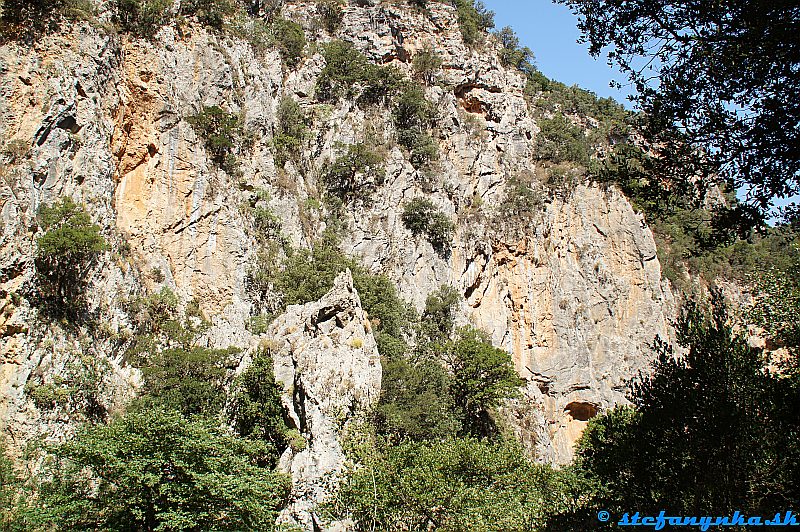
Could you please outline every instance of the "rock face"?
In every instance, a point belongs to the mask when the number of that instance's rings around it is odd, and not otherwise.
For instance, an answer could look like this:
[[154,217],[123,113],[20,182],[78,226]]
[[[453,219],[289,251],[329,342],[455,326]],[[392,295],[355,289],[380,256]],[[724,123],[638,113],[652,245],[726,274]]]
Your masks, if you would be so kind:
[[344,464],[341,436],[354,418],[366,414],[377,401],[381,386],[381,366],[377,348],[366,313],[362,310],[359,296],[354,288],[351,273],[347,271],[338,276],[331,291],[318,301],[300,306],[292,306],[270,326],[267,336],[274,339],[272,350],[276,380],[284,389],[282,400],[292,422],[304,439],[304,444],[290,446],[281,458],[279,467],[291,475],[293,487],[289,503],[278,521],[301,526],[305,530],[319,530],[323,522],[314,514],[314,506],[332,494]]
[[[487,330],[495,343],[511,352],[520,375],[528,381],[525,399],[505,409],[520,435],[539,460],[564,463],[572,456],[572,445],[589,418],[624,399],[623,383],[649,362],[648,345],[656,334],[667,335],[674,305],[669,287],[662,282],[651,231],[619,192],[581,182],[567,193],[552,195],[525,217],[506,220],[499,209],[512,177],[544,170],[536,158],[537,118],[524,97],[525,80],[519,72],[502,66],[492,41],[479,50],[464,46],[453,7],[432,1],[425,12],[397,2],[348,2],[340,28],[332,35],[317,22],[316,2],[290,1],[282,14],[304,25],[308,42],[349,41],[376,63],[391,65],[410,78],[415,54],[431,45],[441,56],[442,66],[424,91],[439,113],[432,133],[440,155],[431,172],[417,171],[397,141],[389,110],[344,100],[334,104],[317,101],[314,84],[325,63],[318,46],[309,46],[296,69],[285,66],[276,50],[265,51],[238,35],[211,32],[193,23],[163,27],[152,41],[116,35],[84,22],[28,45],[10,42],[0,45],[0,218],[0,428],[17,449],[36,436],[62,440],[74,427],[70,411],[44,411],[25,389],[64,373],[72,361],[87,358],[103,362],[103,404],[114,410],[136,391],[138,372],[121,357],[133,328],[125,307],[129,298],[170,287],[184,306],[193,300],[213,325],[202,340],[207,346],[253,348],[259,340],[245,325],[259,308],[245,281],[257,251],[252,206],[268,208],[280,218],[282,235],[296,247],[308,246],[326,227],[320,179],[325,164],[342,153],[341,145],[369,141],[385,152],[385,180],[369,201],[347,206],[342,250],[396,282],[402,296],[421,310],[428,293],[448,283],[464,295],[458,318]],[[307,505],[319,498],[320,479],[335,469],[341,451],[333,436],[338,408],[371,405],[381,372],[359,302],[345,276],[323,302],[291,310],[271,327],[270,335],[280,347],[279,380],[307,395],[287,402],[299,429],[311,438],[307,450],[283,458],[287,469],[308,480],[296,485],[295,501],[285,516],[309,527]],[[89,305],[103,327],[66,327],[39,315],[32,297],[38,207],[66,194],[85,206],[112,246],[89,277]],[[239,170],[233,176],[215,165],[188,118],[215,104],[240,117],[249,142],[238,145]],[[309,116],[310,128],[299,161],[278,169],[272,149],[276,110],[283,97],[295,99]],[[402,223],[403,204],[418,196],[430,199],[456,226],[449,255],[439,253],[422,237],[415,238]],[[101,17],[108,17],[108,2],[98,2]]]

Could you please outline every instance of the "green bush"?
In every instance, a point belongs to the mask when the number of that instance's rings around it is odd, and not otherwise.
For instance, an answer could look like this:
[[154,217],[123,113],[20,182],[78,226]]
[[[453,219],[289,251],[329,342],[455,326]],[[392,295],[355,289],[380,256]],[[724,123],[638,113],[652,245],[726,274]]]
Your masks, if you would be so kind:
[[39,32],[58,30],[62,25],[67,27],[75,21],[91,19],[95,14],[95,8],[91,0],[3,0],[0,13],[0,34],[13,38],[22,38],[31,39]]
[[288,160],[299,161],[302,143],[308,131],[308,120],[301,106],[292,97],[283,97],[279,104],[276,115],[276,128],[273,140],[277,167],[283,167]]
[[464,431],[468,434],[483,436],[494,434],[495,429],[490,414],[491,410],[499,405],[502,400],[519,395],[519,389],[525,382],[518,376],[509,353],[493,346],[485,333],[471,327],[464,327],[458,330],[456,338],[442,346],[441,355],[446,362],[453,376],[453,381],[450,389],[464,424]]
[[414,55],[412,62],[412,67],[416,76],[425,84],[430,85],[434,83],[436,79],[436,73],[441,69],[443,62],[441,55],[430,45],[426,45],[425,47]]
[[414,130],[402,130],[398,132],[398,141],[401,145],[409,150],[409,159],[412,165],[416,169],[426,169],[430,163],[439,159],[438,143],[426,132]]
[[214,422],[187,418],[176,412],[157,408],[150,410],[134,410],[114,419],[110,424],[85,427],[72,440],[52,448],[36,486],[36,496],[20,510],[20,530],[271,530],[291,488],[289,479],[255,463],[265,450],[263,444],[234,437]]
[[280,218],[276,215],[267,207],[262,207],[258,206],[253,209],[253,225],[257,240],[260,242],[274,241],[280,238],[280,234],[282,223]]
[[153,352],[147,357],[142,368],[144,400],[144,407],[153,402],[166,408],[178,411],[187,416],[193,415],[216,416],[221,411],[225,401],[225,387],[229,367],[233,362],[233,356],[239,352],[236,348],[223,350],[197,347],[190,348],[174,348]]
[[204,140],[205,147],[211,159],[225,171],[230,174],[236,174],[238,167],[238,163],[235,152],[242,135],[242,129],[241,118],[237,115],[226,111],[218,106],[204,106],[199,114],[187,118],[187,120]]
[[196,16],[201,23],[218,30],[222,30],[224,26],[226,19],[231,16],[236,12],[236,6],[232,0],[181,0],[180,9],[180,13],[185,16]]
[[344,16],[343,9],[343,0],[317,0],[316,8],[316,12],[322,26],[324,28],[330,33],[335,33],[340,26]]
[[85,420],[94,423],[105,421],[108,413],[100,398],[103,392],[103,376],[111,369],[105,359],[100,359],[87,355],[73,355],[58,375],[53,375],[48,378],[31,376],[25,386],[24,391],[34,403],[38,409],[44,411],[58,409],[63,413],[73,416],[80,416]]
[[416,168],[421,168],[432,161],[438,159],[438,146],[426,131],[436,116],[435,108],[426,98],[422,88],[414,84],[407,84],[396,99],[393,111],[393,119],[397,132],[398,143],[410,151],[410,162]]
[[171,10],[173,2],[169,0],[114,0],[114,19],[121,30],[145,37],[151,37],[163,26],[171,22],[172,18]]
[[591,149],[588,141],[582,129],[559,112],[552,119],[539,119],[538,124],[540,131],[536,141],[537,157],[541,160],[549,160],[555,163],[570,162],[584,166],[588,166],[590,158]]
[[534,55],[530,48],[526,47],[519,48],[519,39],[511,27],[506,26],[497,32],[495,34],[501,46],[499,57],[502,64],[507,67],[514,67],[529,75],[537,71],[533,65],[534,61]]
[[274,277],[274,288],[283,295],[283,305],[301,304],[318,300],[330,290],[337,275],[349,268],[353,274],[354,284],[360,296],[363,307],[373,321],[373,330],[379,335],[386,333],[401,339],[409,326],[412,313],[408,304],[400,298],[394,285],[389,279],[382,275],[371,274],[338,249],[334,240],[329,237],[316,243],[311,250],[301,250],[291,251],[285,262]]
[[351,518],[357,531],[380,530],[435,530],[448,531],[477,530],[491,532],[525,532],[544,529],[549,515],[569,509],[576,490],[568,474],[527,460],[518,445],[509,441],[492,442],[468,438],[464,439],[447,439],[437,442],[410,442],[395,446],[381,446],[363,451],[366,456],[349,474],[331,505],[331,512],[339,518]]
[[142,334],[154,334],[169,328],[168,322],[176,322],[178,317],[178,298],[169,287],[164,286],[158,293],[136,298],[130,301],[128,305],[128,311],[137,327],[137,333]]
[[544,202],[542,195],[539,191],[532,188],[531,180],[523,178],[521,175],[515,175],[510,178],[505,186],[505,192],[499,208],[499,215],[504,220],[518,220],[528,218],[541,209]]
[[376,425],[380,434],[388,435],[394,439],[418,441],[429,440],[439,440],[455,436],[461,430],[461,424],[456,412],[455,403],[449,390],[452,378],[441,364],[433,360],[425,360],[413,362],[401,356],[399,357],[385,357],[382,361],[383,374],[380,400],[375,412]]
[[322,101],[336,101],[342,98],[355,100],[361,104],[376,104],[390,100],[399,88],[402,77],[395,68],[374,65],[350,43],[339,41],[333,41],[323,47],[323,54],[326,64],[317,80],[317,96]]
[[485,34],[494,27],[494,13],[486,8],[483,2],[474,0],[452,0],[457,12],[458,22],[464,43],[470,47],[482,44]]
[[430,200],[423,198],[416,198],[407,203],[401,216],[405,227],[410,230],[415,237],[424,234],[433,247],[438,253],[443,254],[448,250],[451,243],[455,226]]
[[362,143],[347,146],[347,151],[326,167],[323,172],[321,178],[327,193],[345,203],[359,200],[367,202],[378,186],[382,185],[385,177],[384,160],[381,156]]
[[302,26],[292,21],[279,18],[272,22],[271,26],[275,44],[278,48],[280,54],[284,64],[290,68],[295,68],[299,63],[302,57],[306,42],[305,34]]
[[46,297],[52,298],[54,303],[64,310],[78,311],[83,306],[83,292],[87,284],[87,274],[102,252],[108,248],[98,226],[92,223],[88,213],[67,196],[50,206],[42,205],[38,212],[38,221],[45,233],[37,239],[36,266],[42,289]]
[[268,349],[258,349],[251,364],[237,379],[233,388],[230,416],[235,431],[241,437],[268,443],[272,449],[271,456],[278,457],[286,448],[288,444],[287,433],[289,429],[284,421],[284,412],[280,396],[281,390],[275,379],[273,368],[273,359]]
[[452,334],[455,322],[456,305],[461,301],[461,295],[454,287],[447,285],[443,285],[427,296],[424,311],[423,312],[417,337],[418,346],[425,344],[439,345],[447,341]]

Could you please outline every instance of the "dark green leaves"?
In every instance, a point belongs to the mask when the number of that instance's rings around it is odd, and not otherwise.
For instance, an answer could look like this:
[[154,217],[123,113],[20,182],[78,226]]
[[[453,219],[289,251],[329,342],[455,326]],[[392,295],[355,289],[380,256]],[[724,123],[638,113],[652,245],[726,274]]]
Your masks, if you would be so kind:
[[65,311],[74,315],[83,308],[83,292],[87,284],[86,273],[107,246],[98,226],[92,223],[89,215],[84,208],[75,204],[71,198],[65,197],[51,206],[43,205],[38,212],[39,223],[45,231],[37,240],[36,268],[41,281],[40,289],[45,297],[51,299],[48,303],[56,305],[56,310]]
[[54,455],[47,468],[50,475],[40,486],[36,507],[27,510],[25,520],[28,527],[68,530],[94,529],[115,530],[266,530],[272,528],[279,508],[289,491],[289,479],[253,464],[251,459],[261,453],[259,445],[229,436],[214,424],[196,420],[190,421],[177,412],[158,409],[147,411],[132,411],[106,425],[87,428],[70,441],[53,449]]

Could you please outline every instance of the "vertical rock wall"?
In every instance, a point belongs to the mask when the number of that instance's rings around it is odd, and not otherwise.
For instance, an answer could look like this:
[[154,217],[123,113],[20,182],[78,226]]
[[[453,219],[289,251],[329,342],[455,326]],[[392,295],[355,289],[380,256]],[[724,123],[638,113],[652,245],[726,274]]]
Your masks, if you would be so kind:
[[[119,405],[136,389],[137,373],[121,357],[131,325],[124,306],[127,298],[171,287],[185,305],[193,298],[213,325],[204,340],[210,346],[253,348],[259,340],[244,327],[255,307],[245,282],[256,247],[246,209],[259,189],[270,192],[269,207],[281,218],[283,234],[296,246],[306,246],[325,229],[323,213],[308,211],[308,199],[320,196],[320,169],[346,144],[370,138],[384,144],[386,180],[369,203],[349,205],[342,248],[375,272],[386,272],[399,286],[402,296],[421,308],[428,293],[447,282],[465,295],[458,319],[487,329],[496,344],[512,352],[519,374],[529,381],[524,402],[509,406],[509,414],[540,459],[562,462],[571,457],[571,445],[588,418],[624,398],[623,382],[648,362],[647,346],[656,334],[666,334],[674,306],[669,289],[662,284],[652,234],[620,193],[581,183],[569,194],[548,199],[538,212],[519,222],[499,219],[498,207],[511,176],[536,171],[536,120],[523,96],[525,80],[518,72],[503,67],[491,45],[479,50],[463,45],[452,7],[432,2],[426,12],[398,3],[349,3],[336,36],[318,28],[313,2],[290,2],[284,14],[304,24],[309,42],[320,44],[337,37],[352,42],[377,64],[391,64],[410,77],[413,54],[431,45],[442,55],[443,67],[425,93],[439,111],[434,135],[441,156],[431,173],[415,170],[396,141],[390,114],[384,109],[361,109],[352,102],[320,103],[314,97],[315,80],[325,64],[317,46],[309,45],[298,69],[286,69],[276,51],[259,51],[237,36],[216,34],[192,24],[162,29],[151,42],[108,33],[84,23],[30,45],[7,43],[0,46],[0,139],[5,150],[15,140],[27,149],[22,156],[2,155],[0,269],[0,429],[20,444],[38,434],[57,439],[69,432],[69,418],[49,419],[24,392],[25,384],[38,373],[58,372],[76,352],[108,361],[108,405]],[[42,319],[29,296],[34,270],[36,209],[64,194],[85,205],[112,245],[90,278],[90,301],[108,327],[102,332],[76,331]],[[240,115],[251,140],[239,153],[240,175],[229,175],[214,165],[188,118],[211,104]],[[277,103],[286,96],[296,99],[313,120],[301,163],[277,170],[271,150]],[[400,220],[404,204],[419,195],[432,200],[457,226],[450,255],[440,255],[423,239],[413,237]],[[270,332],[279,343],[295,334],[276,326]],[[323,342],[323,338],[303,333],[303,341]],[[286,344],[287,361],[298,354]]]

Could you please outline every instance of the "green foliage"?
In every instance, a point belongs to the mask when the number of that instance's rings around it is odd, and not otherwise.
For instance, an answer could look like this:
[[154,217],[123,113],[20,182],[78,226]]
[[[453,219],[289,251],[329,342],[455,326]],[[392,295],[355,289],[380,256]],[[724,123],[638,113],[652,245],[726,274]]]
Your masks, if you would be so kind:
[[324,46],[322,53],[326,63],[317,80],[317,97],[322,101],[337,101],[341,98],[354,100],[361,104],[376,104],[390,100],[399,88],[401,76],[394,68],[374,65],[350,43],[339,41],[334,41]]
[[317,0],[316,9],[317,16],[319,17],[322,26],[330,33],[335,33],[340,26],[343,18],[343,4],[342,0]]
[[437,72],[441,69],[443,62],[441,55],[430,45],[427,45],[415,54],[412,61],[412,67],[416,76],[425,84],[430,85],[435,82]]
[[236,10],[235,0],[181,0],[180,7],[180,13],[185,16],[196,16],[201,23],[217,30],[223,30],[226,19],[234,14]]
[[86,0],[3,0],[0,15],[0,35],[12,38],[22,38],[29,40],[39,33],[46,31],[52,31],[60,29],[63,24],[67,26],[75,21],[91,19],[95,14],[94,5]]
[[283,167],[288,160],[296,161],[299,159],[302,143],[308,132],[308,120],[304,112],[298,103],[290,97],[283,97],[279,104],[276,115],[276,127],[273,139],[277,167]]
[[78,205],[69,197],[64,197],[50,206],[42,205],[38,212],[38,221],[45,233],[37,239],[36,267],[38,275],[42,282],[40,288],[44,296],[51,299],[52,303],[61,309],[73,314],[82,309],[84,302],[83,292],[87,284],[86,278],[89,270],[107,246],[98,226],[92,223],[89,215],[84,208]]
[[782,361],[781,368],[785,373],[791,375],[800,382],[800,321],[798,317],[800,313],[800,259],[797,255],[798,247],[796,242],[793,247],[795,252],[792,265],[782,268],[773,266],[751,276],[751,282],[754,287],[755,300],[751,308],[747,313],[747,318],[762,328],[769,343],[773,346],[785,347],[789,355]]
[[401,217],[405,227],[410,230],[415,237],[424,233],[437,253],[446,254],[452,241],[453,232],[455,228],[453,223],[429,200],[425,198],[416,198],[407,203]]
[[230,174],[235,174],[238,168],[238,163],[235,152],[242,135],[242,127],[241,118],[237,115],[226,111],[218,106],[205,106],[198,114],[186,119],[204,140],[206,149],[211,159],[225,171]]
[[177,296],[165,285],[158,293],[132,299],[127,302],[126,309],[135,328],[132,340],[125,352],[127,361],[138,366],[147,365],[150,354],[159,351],[165,347],[173,347],[181,349],[191,349],[197,336],[210,325],[204,320],[197,307],[191,301],[187,304],[184,316],[179,315],[178,308],[179,302]]
[[5,442],[0,439],[0,530],[16,530],[18,527],[14,526],[18,521],[18,514],[24,493],[24,481],[15,471],[13,462],[7,457],[6,453]]
[[342,203],[348,203],[359,200],[364,202],[368,201],[378,186],[382,185],[385,177],[384,162],[383,157],[362,143],[347,146],[347,151],[326,167],[323,171],[321,179],[329,195],[339,199]]
[[373,321],[375,332],[401,338],[408,325],[411,312],[407,303],[401,300],[393,283],[385,276],[372,274],[339,250],[334,240],[329,237],[315,244],[311,250],[296,250],[291,252],[280,270],[274,278],[275,289],[283,295],[283,305],[301,304],[318,300],[330,290],[337,275],[349,268],[352,273],[355,287],[360,295],[363,307]]
[[772,2],[766,9],[744,0],[735,0],[724,4],[703,0],[690,7],[682,2],[661,2],[656,5],[648,0],[610,1],[558,0],[572,8],[579,19],[579,27],[594,56],[607,51],[609,60],[626,73],[637,93],[634,99],[640,110],[651,120],[639,133],[650,146],[663,145],[665,137],[680,137],[682,147],[664,161],[678,177],[682,186],[704,183],[725,182],[731,190],[746,189],[749,206],[763,216],[773,199],[795,196],[800,188],[800,154],[795,150],[800,134],[793,117],[800,115],[800,105],[793,96],[800,88],[800,79],[796,74],[798,59],[796,6],[790,2]]
[[438,159],[438,146],[426,131],[436,116],[435,108],[425,97],[424,91],[420,86],[413,84],[407,84],[396,99],[393,114],[394,123],[397,130],[398,143],[409,150],[412,165],[418,169],[432,161]]
[[533,53],[530,48],[526,47],[519,48],[519,39],[511,27],[507,26],[495,33],[501,47],[499,54],[500,60],[503,65],[507,67],[514,67],[525,73],[531,73],[535,71],[533,64],[535,60]]
[[172,18],[171,8],[173,3],[169,0],[113,0],[114,20],[121,30],[143,37],[151,37],[163,26],[171,22]]
[[504,399],[518,395],[519,389],[524,383],[515,370],[509,353],[493,346],[485,333],[471,327],[459,328],[456,338],[441,346],[441,353],[453,376],[451,391],[457,407],[461,411],[465,432],[475,435],[490,435],[495,431],[489,413]]
[[92,423],[104,421],[107,415],[107,411],[101,399],[103,388],[103,376],[111,369],[106,361],[87,355],[79,356],[75,355],[57,375],[53,375],[48,378],[31,376],[25,386],[24,391],[41,411],[56,410],[69,415],[78,416]]
[[475,0],[453,0],[453,5],[456,7],[459,27],[461,31],[463,40],[466,45],[471,47],[482,44],[486,33],[494,27],[494,13],[486,8],[483,2]]
[[368,453],[364,462],[352,470],[340,489],[332,506],[334,516],[353,518],[357,531],[380,530],[431,530],[452,531],[471,530],[494,531],[520,531],[541,530],[549,514],[563,510],[567,501],[563,494],[571,491],[564,475],[547,466],[537,465],[526,460],[518,446],[506,441],[494,443],[472,439],[448,439],[438,443],[412,442]]
[[272,22],[272,30],[275,45],[277,46],[283,62],[286,66],[293,69],[298,65],[302,57],[306,42],[305,34],[303,28],[299,24],[289,20],[278,18]]
[[155,403],[169,409],[173,409],[187,416],[200,415],[211,417],[216,416],[224,406],[226,381],[229,367],[234,363],[232,359],[239,350],[234,348],[223,350],[198,347],[188,348],[172,348],[150,353],[141,369],[144,383],[143,391],[146,396],[143,406],[149,408],[149,403]]
[[148,296],[136,298],[129,302],[128,309],[136,324],[139,334],[150,334],[170,329],[171,322],[176,322],[179,300],[170,288],[164,286],[159,292]]
[[503,221],[528,219],[542,208],[544,200],[540,191],[533,188],[531,177],[524,174],[518,174],[511,177],[505,185],[505,192],[499,208],[499,215]]
[[566,117],[558,112],[552,119],[540,119],[538,123],[540,130],[536,143],[537,151],[537,157],[541,160],[549,160],[555,163],[570,162],[584,166],[588,166],[590,157],[590,147],[583,131],[579,126],[575,125]]
[[694,302],[689,303],[678,324],[678,341],[688,351],[676,357],[671,347],[658,340],[655,345],[657,356],[652,372],[641,376],[631,387],[631,399],[636,409],[620,408],[591,421],[578,449],[578,471],[594,485],[594,493],[587,508],[602,507],[613,513],[635,508],[644,515],[664,509],[670,515],[708,515],[712,513],[729,514],[736,510],[753,515],[772,515],[790,500],[797,500],[800,490],[798,470],[800,451],[796,436],[800,430],[798,382],[767,370],[768,361],[761,350],[749,346],[746,337],[734,329],[720,296],[716,294],[709,314]]
[[279,509],[288,495],[290,484],[287,478],[254,464],[252,460],[263,452],[261,445],[228,435],[214,424],[198,420],[187,420],[179,412],[157,409],[131,411],[107,424],[85,428],[74,439],[54,448],[38,487],[38,498],[25,512],[24,521],[26,529],[90,530],[272,530]]
[[383,358],[382,386],[379,404],[376,409],[376,424],[380,433],[398,440],[410,440],[414,441],[437,440],[453,437],[460,432],[461,426],[454,400],[449,391],[452,378],[441,364],[433,360],[412,361],[400,356],[396,356]]
[[273,359],[268,349],[258,349],[251,364],[237,379],[234,388],[230,417],[237,434],[241,437],[267,443],[273,451],[267,456],[278,457],[288,445],[288,428],[284,420],[284,413],[280,396],[281,390],[276,382],[273,370]]
[[252,211],[253,219],[253,225],[256,236],[259,241],[263,242],[275,240],[280,237],[281,223],[281,219],[276,215],[267,207],[256,206]]
[[449,339],[454,329],[457,306],[461,301],[462,296],[456,289],[448,285],[443,285],[427,296],[418,334],[418,344],[428,343],[433,344],[441,344]]

